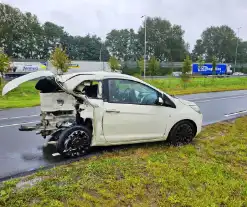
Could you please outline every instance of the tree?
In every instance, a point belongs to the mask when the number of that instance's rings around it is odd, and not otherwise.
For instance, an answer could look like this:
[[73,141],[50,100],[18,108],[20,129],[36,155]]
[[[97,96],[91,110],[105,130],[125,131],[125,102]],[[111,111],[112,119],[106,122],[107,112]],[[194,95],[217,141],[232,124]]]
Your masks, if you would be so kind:
[[190,76],[189,74],[191,73],[192,67],[192,61],[189,56],[188,54],[184,60],[182,69],[182,73],[181,77],[183,82],[187,82],[189,80]]
[[213,56],[212,61],[212,74],[215,75],[216,73],[217,60],[216,56]]
[[106,44],[111,54],[120,60],[125,60],[123,61],[131,60],[135,60],[139,59],[141,55],[138,49],[139,49],[139,43],[137,34],[135,33],[133,29],[128,30],[128,29],[117,30],[115,29],[113,30],[107,34],[106,40]]
[[17,48],[16,48],[15,52],[17,52],[19,58],[32,59],[39,59],[41,56],[42,51],[43,47],[43,40],[42,36],[43,32],[40,24],[36,15],[32,15],[30,12],[26,12],[28,13],[23,14],[23,26],[21,30],[22,38],[19,43]]
[[205,51],[203,43],[201,39],[198,39],[196,42],[196,43],[193,50],[192,51],[192,58],[195,62],[199,56],[203,57],[204,54],[205,56]]
[[0,3],[0,32],[0,47],[4,48],[7,55],[10,56],[14,57],[18,57],[19,53],[18,48],[19,50],[20,41],[23,41],[23,33],[22,35],[23,29],[24,21],[23,15],[19,9],[11,7],[10,5]]
[[234,62],[236,44],[237,38],[235,32],[229,27],[225,25],[223,25],[219,27],[212,26],[204,30],[201,36],[201,39],[197,40],[196,44],[193,51],[193,57],[197,57],[200,55],[205,56],[206,60],[207,61],[211,61],[214,55],[215,55],[217,59],[221,62],[224,60],[227,62]]
[[48,58],[54,49],[55,47],[56,49],[57,45],[61,44],[62,40],[62,39],[64,36],[64,32],[63,27],[57,25],[51,22],[46,22],[42,25],[43,35],[43,48],[42,46],[43,52],[41,52],[41,58],[44,59]]
[[116,57],[112,56],[111,56],[109,60],[109,62],[110,68],[114,71],[119,70],[120,69],[120,65],[119,62]]
[[[168,20],[157,17],[154,18],[148,17],[146,18],[147,38],[147,54],[149,57],[154,56],[160,61],[179,61],[183,60],[184,56],[185,56],[186,46],[185,42],[183,38],[184,32],[181,27],[182,26],[176,25],[172,25]],[[139,29],[138,33],[139,45],[141,45],[141,54],[144,54],[144,34],[145,28],[144,23]]]
[[140,71],[140,72],[141,77],[144,71],[144,58],[143,57],[139,60],[138,60],[137,64]]
[[237,56],[237,63],[242,64],[246,63],[247,61],[247,41],[242,41],[244,42],[240,42],[239,44]]
[[203,57],[202,56],[201,54],[198,58],[198,62],[197,60],[198,66],[200,69],[204,66],[205,62]]
[[9,62],[9,56],[8,58],[7,54],[4,53],[2,48],[0,48],[0,76],[1,74],[0,81],[0,85],[1,85],[4,73],[5,73],[8,68],[9,64],[10,60]]
[[148,69],[151,77],[152,76],[153,76],[157,74],[157,72],[160,68],[160,62],[153,56],[152,56],[149,61],[148,65]]
[[69,67],[69,65],[71,62],[68,57],[65,50],[62,49],[61,46],[55,49],[51,55],[50,60],[53,66],[57,69],[57,73],[59,74],[60,73],[64,73],[68,71]]
[[87,35],[81,39],[81,46],[80,44],[82,51],[83,59],[87,60],[98,61],[100,57],[100,51],[102,52],[101,54],[104,59],[106,59],[107,53],[105,50],[104,44],[102,43],[100,38],[95,35],[91,36],[92,35]]

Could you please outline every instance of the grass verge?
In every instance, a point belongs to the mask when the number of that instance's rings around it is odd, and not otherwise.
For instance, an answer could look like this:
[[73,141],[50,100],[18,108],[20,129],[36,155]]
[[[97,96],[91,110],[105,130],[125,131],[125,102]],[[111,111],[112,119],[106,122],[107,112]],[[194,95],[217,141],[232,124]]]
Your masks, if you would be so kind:
[[[235,77],[233,78],[193,78],[185,84],[181,82],[182,81],[178,78],[152,79],[148,79],[145,81],[164,91],[170,94],[176,95],[191,94],[208,92],[227,91],[238,90],[242,90],[247,89],[247,77]],[[0,109],[12,108],[16,108],[36,106],[40,104],[40,100],[38,91],[34,88],[36,81],[31,81],[23,84],[19,87],[5,96],[4,97],[0,96]],[[0,86],[0,94],[2,90]]]
[[[35,88],[36,81],[32,81],[19,85],[21,86],[17,88],[12,91],[6,95],[4,96],[1,95],[0,98],[0,109],[13,108],[18,108],[27,107],[38,106],[40,103],[39,90],[38,92]],[[2,94],[2,87],[0,87],[0,94]]]
[[[205,127],[200,135],[190,145],[179,147],[169,147],[162,143],[156,143],[130,146],[126,149],[114,152],[108,152],[98,157],[96,156],[67,165],[58,167],[48,170],[39,172],[27,177],[10,180],[3,183],[0,188],[0,206],[87,206],[195,206],[199,207],[204,206],[229,206],[234,207],[247,206],[247,117],[242,117],[233,122],[223,122]],[[31,186],[25,186],[20,184],[28,181],[34,184]]]
[[183,83],[180,78],[155,79],[149,79],[145,81],[164,91],[170,94],[177,95],[194,94],[198,93],[213,92],[229,91],[236,90],[242,90],[247,89],[247,77],[243,77],[223,78],[207,78],[203,77],[199,78],[191,78],[187,83]]

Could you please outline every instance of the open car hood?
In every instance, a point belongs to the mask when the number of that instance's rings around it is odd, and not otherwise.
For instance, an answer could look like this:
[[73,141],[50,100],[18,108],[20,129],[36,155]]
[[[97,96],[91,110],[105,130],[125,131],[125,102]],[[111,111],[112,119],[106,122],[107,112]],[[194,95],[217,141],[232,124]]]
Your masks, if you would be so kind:
[[[62,90],[67,93],[83,100],[93,107],[97,107],[99,106],[95,104],[90,101],[87,97],[83,95],[79,95],[72,92],[71,92],[74,87],[81,82],[81,79],[77,79],[75,78],[81,74],[74,74],[68,75],[62,76],[62,77],[55,74],[50,71],[36,71],[38,72],[33,72],[14,79],[6,84],[3,89],[2,92],[2,96],[6,95],[9,92],[13,90],[19,86],[21,84],[28,81],[43,77],[50,77],[54,76],[56,78],[62,83],[63,83],[66,81],[70,80],[68,85],[66,86],[70,86],[69,88],[65,87],[65,89],[63,86]],[[90,78],[89,76],[85,76],[87,79],[87,77]]]
[[43,77],[54,76],[56,75],[50,71],[36,71],[38,72],[33,72],[22,76],[15,79],[7,83],[4,87],[2,91],[2,96],[6,95],[9,92],[16,88],[21,84],[28,81]]

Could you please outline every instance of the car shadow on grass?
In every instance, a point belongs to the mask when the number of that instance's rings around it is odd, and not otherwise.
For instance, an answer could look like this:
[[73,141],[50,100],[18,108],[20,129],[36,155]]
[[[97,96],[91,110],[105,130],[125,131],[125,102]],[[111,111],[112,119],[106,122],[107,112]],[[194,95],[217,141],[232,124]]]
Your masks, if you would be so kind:
[[[77,161],[83,159],[87,159],[93,156],[100,156],[104,154],[105,153],[115,153],[117,152],[131,149],[146,148],[146,149],[158,146],[164,146],[164,148],[167,147],[172,146],[166,141],[159,141],[155,142],[149,142],[133,144],[120,145],[108,146],[96,147],[92,147],[90,151],[89,151],[87,155],[82,156],[75,158],[66,159],[61,156],[62,155],[54,156],[51,154],[56,153],[56,148],[54,145],[43,147],[42,146],[43,153],[43,157],[47,162],[57,164],[55,163],[66,162],[70,162]],[[190,143],[193,144],[193,143],[194,142]]]

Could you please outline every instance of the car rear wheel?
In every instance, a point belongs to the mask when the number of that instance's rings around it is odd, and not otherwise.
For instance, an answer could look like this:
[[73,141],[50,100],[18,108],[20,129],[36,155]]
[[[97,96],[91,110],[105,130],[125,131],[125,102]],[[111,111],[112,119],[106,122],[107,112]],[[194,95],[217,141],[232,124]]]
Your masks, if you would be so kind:
[[184,120],[185,121],[181,121],[174,125],[170,132],[167,140],[168,144],[175,145],[173,146],[178,146],[188,144],[192,141],[196,134],[196,127],[190,121]]
[[82,156],[88,153],[89,149],[90,149],[92,136],[90,132],[86,127],[82,126],[74,126],[65,130],[60,134],[57,145],[57,151],[64,157],[68,158],[72,158]]

